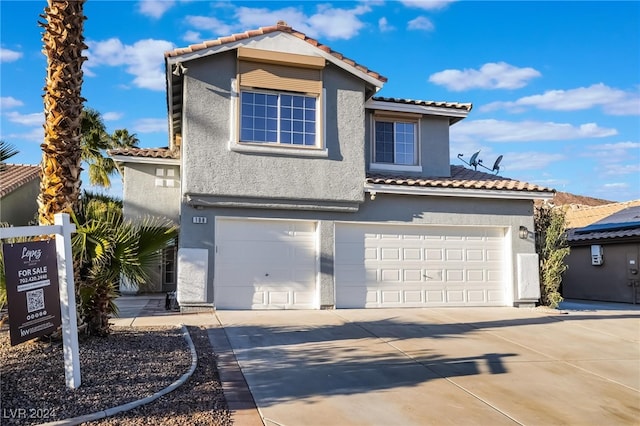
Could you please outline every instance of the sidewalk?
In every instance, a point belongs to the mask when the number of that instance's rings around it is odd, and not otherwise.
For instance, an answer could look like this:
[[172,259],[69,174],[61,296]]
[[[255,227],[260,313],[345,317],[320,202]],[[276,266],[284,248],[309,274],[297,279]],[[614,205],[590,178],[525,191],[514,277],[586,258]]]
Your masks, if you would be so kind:
[[183,313],[165,310],[165,295],[144,294],[131,296],[127,295],[119,297],[115,302],[119,310],[119,317],[110,319],[110,323],[115,326],[136,326],[140,327],[149,326],[178,326],[182,325],[203,327],[207,328],[212,349],[216,355],[218,372],[225,397],[235,426],[260,426],[264,424],[253,399],[226,335],[214,311],[194,313]]

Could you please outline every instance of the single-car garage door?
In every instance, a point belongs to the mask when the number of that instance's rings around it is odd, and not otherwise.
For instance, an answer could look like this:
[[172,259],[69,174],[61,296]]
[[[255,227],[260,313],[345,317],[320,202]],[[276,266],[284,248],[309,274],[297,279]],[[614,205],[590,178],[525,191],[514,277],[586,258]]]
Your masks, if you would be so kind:
[[463,306],[501,306],[506,304],[505,285],[505,232],[504,228],[455,227],[372,224],[336,223],[335,262],[336,306],[340,308],[386,307]]
[[216,219],[216,246],[214,288],[214,302],[217,309],[314,309],[318,307],[316,279],[317,262],[316,223],[307,221],[231,219]]

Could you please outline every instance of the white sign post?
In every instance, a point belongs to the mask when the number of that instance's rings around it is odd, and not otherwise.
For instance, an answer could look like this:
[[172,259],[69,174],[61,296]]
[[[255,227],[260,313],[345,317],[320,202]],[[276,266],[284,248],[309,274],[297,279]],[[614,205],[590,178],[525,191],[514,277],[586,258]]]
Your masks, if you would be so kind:
[[71,244],[71,234],[76,231],[75,225],[71,224],[69,215],[65,213],[54,214],[54,225],[48,226],[35,226],[0,228],[0,239],[46,235],[55,234],[58,266],[59,287],[64,359],[65,378],[66,386],[71,389],[77,389],[81,383],[81,378],[79,360],[79,350],[77,324],[76,304],[73,271],[73,260]]

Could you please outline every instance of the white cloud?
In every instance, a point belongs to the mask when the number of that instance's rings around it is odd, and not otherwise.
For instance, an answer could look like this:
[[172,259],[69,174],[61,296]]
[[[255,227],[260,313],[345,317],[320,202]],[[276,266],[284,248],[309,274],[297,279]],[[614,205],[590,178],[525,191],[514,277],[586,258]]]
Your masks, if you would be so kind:
[[166,119],[147,118],[143,118],[138,120],[134,123],[133,130],[139,133],[144,133],[167,132],[168,130],[167,123]]
[[572,111],[589,109],[600,106],[604,112],[613,115],[640,115],[640,93],[632,92],[626,92],[622,90],[609,87],[601,83],[568,90],[550,90],[541,94],[523,97],[513,102],[494,102],[481,107],[481,111],[490,111],[498,109],[510,109],[519,113],[527,108],[536,108],[541,110],[564,111]]
[[378,20],[378,27],[381,32],[386,32],[394,30],[395,28],[389,24],[387,18],[383,17]]
[[198,30],[206,30],[216,35],[226,35],[230,34],[234,31],[231,26],[224,23],[218,19],[214,17],[198,16],[190,15],[185,18],[186,25],[189,25]]
[[37,127],[34,127],[28,131],[24,133],[14,133],[3,135],[4,140],[9,141],[27,141],[31,142],[42,143],[44,139],[44,129],[41,125]]
[[616,183],[611,183],[603,184],[602,187],[609,190],[614,189],[625,189],[629,187],[629,184],[625,182],[614,182]]
[[22,101],[19,100],[12,97],[0,97],[0,108],[4,110],[13,108],[18,107],[24,105]]
[[[529,152],[510,152],[503,154],[503,159],[500,165],[501,170],[508,171],[533,170],[543,170],[553,163],[566,160],[565,154],[555,153],[535,152],[531,151]],[[487,162],[486,167],[492,167],[494,163],[488,164]]]
[[173,49],[174,45],[169,41],[150,39],[140,40],[131,45],[124,45],[117,37],[98,42],[88,41],[89,48],[86,52],[89,59],[85,64],[89,75],[94,75],[93,68],[104,65],[113,67],[124,66],[127,73],[134,76],[133,84],[137,87],[160,91],[165,90],[164,61],[164,52]]
[[634,174],[640,175],[640,142],[625,141],[625,142],[592,145],[587,147],[580,154],[581,157],[593,158],[597,163],[599,173],[606,176],[614,176]]
[[407,7],[418,8],[426,10],[436,10],[441,9],[458,0],[401,0],[400,2]]
[[566,123],[527,121],[516,122],[491,119],[461,122],[451,128],[451,140],[462,142],[481,140],[493,142],[519,142],[568,140],[582,138],[594,138],[610,136],[617,134],[616,129],[599,127],[596,123],[587,123],[576,126]]
[[340,39],[349,39],[357,35],[365,24],[359,17],[371,11],[370,7],[366,4],[362,4],[350,9],[334,8],[329,5],[323,4],[317,7],[316,13],[307,16],[301,9],[294,7],[288,7],[276,10],[272,10],[265,8],[258,8],[240,7],[236,9],[237,29],[255,28],[272,25],[283,19],[287,24],[313,38]]
[[445,86],[448,90],[459,91],[476,88],[487,89],[516,89],[526,86],[531,79],[541,76],[541,73],[531,67],[521,68],[502,62],[497,63],[486,63],[479,70],[473,69],[466,69],[462,70],[450,69],[435,73],[429,77],[429,81],[435,84]]
[[203,41],[203,37],[202,37],[200,32],[194,31],[188,31],[183,35],[182,39],[187,42],[192,43],[197,43]]
[[102,113],[102,117],[105,122],[118,120],[122,118],[124,114],[120,112],[107,112],[103,114]]
[[141,14],[157,19],[161,18],[164,14],[164,13],[175,5],[175,1],[171,0],[141,0],[138,4],[138,10]]
[[13,62],[19,59],[23,56],[22,52],[15,51],[8,49],[4,48],[0,48],[0,63],[5,62]]
[[606,176],[612,176],[633,175],[631,174],[640,175],[640,163],[636,163],[634,164],[607,164],[603,166],[602,174]]
[[427,17],[419,16],[414,19],[409,21],[407,28],[410,30],[416,30],[433,31],[435,28],[434,24]]
[[351,9],[344,9],[321,6],[318,7],[318,12],[309,18],[309,22],[312,28],[319,33],[319,37],[326,37],[329,39],[349,39],[358,34],[359,30],[363,28],[365,24],[357,17],[370,11],[370,8],[365,5],[361,5]]
[[6,115],[11,122],[22,125],[29,126],[35,126],[44,124],[44,114],[43,112],[27,114],[21,114],[17,112],[14,111],[6,113]]

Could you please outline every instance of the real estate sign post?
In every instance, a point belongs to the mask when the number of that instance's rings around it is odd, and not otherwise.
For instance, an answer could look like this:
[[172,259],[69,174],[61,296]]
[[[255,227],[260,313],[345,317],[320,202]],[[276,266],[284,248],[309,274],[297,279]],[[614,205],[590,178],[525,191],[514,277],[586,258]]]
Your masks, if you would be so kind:
[[[81,384],[75,291],[73,276],[73,264],[71,242],[71,234],[76,231],[75,225],[70,222],[70,216],[65,213],[54,214],[54,225],[0,228],[0,239],[46,235],[55,234],[55,255],[53,259],[57,258],[57,265],[50,260],[37,263],[35,257],[44,255],[44,251],[38,254],[39,246],[24,245],[22,249],[10,254],[9,262],[5,257],[5,268],[7,280],[13,272],[14,280],[17,275],[18,282],[13,284],[18,295],[17,300],[15,292],[9,301],[10,317],[10,334],[14,327],[18,327],[18,339],[21,325],[25,327],[21,330],[29,330],[28,334],[40,332],[39,327],[49,322],[53,323],[53,317],[37,324],[28,322],[46,317],[51,313],[47,300],[53,300],[53,292],[49,295],[52,278],[57,273],[59,288],[57,310],[62,327],[65,379],[68,388],[76,390]],[[18,307],[17,320],[12,317],[13,311],[11,306],[16,299]],[[20,296],[17,286],[23,285],[24,295]],[[38,292],[29,295],[25,292],[42,289],[42,293]],[[21,283],[19,279],[31,277],[34,273],[37,278],[27,279]],[[15,338],[11,333],[12,346]],[[39,309],[44,304],[44,308]]]
[[52,241],[34,241],[2,245],[5,264],[6,287],[10,322],[10,337],[12,346],[54,332],[61,325],[56,246]]

